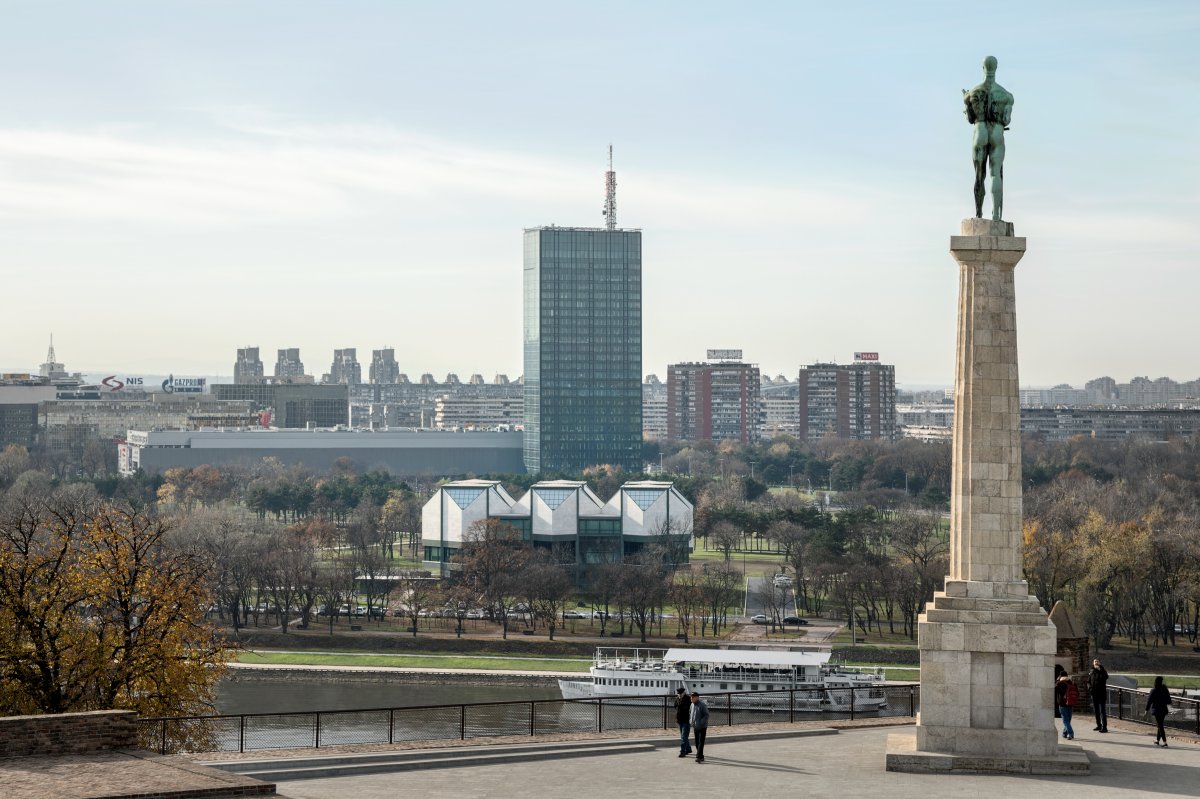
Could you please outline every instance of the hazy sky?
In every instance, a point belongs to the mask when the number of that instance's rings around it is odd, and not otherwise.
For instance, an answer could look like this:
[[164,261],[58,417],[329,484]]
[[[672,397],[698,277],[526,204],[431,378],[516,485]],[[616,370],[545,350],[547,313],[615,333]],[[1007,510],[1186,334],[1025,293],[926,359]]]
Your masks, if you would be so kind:
[[999,57],[998,81],[1017,98],[1007,143],[1005,216],[1029,242],[1017,275],[1022,385],[1075,382],[1103,374],[1195,378],[1200,284],[1200,2],[966,3],[480,2],[20,2],[5,0],[0,32],[0,368],[36,368],[52,330],[59,356],[71,369],[230,374],[237,346],[260,345],[270,372],[277,347],[300,346],[309,373],[328,371],[334,347],[357,346],[365,372],[371,349],[392,344],[406,373],[521,374],[521,228],[545,224],[600,226],[606,147],[615,144],[620,224],[644,229],[644,370],[665,376],[667,363],[702,358],[706,347],[737,347],[772,375],[818,360],[848,361],[855,350],[878,350],[904,385],[951,382],[957,279],[947,240],[973,211],[969,127],[961,113],[961,90],[979,82],[984,55]]

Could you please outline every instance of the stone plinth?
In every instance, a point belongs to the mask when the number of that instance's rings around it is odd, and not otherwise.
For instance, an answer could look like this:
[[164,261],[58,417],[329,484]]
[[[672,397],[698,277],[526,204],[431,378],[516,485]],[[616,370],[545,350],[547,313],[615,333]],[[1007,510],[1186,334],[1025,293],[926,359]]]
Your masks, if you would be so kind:
[[962,235],[951,237],[951,252],[961,268],[957,338],[949,578],[918,619],[921,666],[921,706],[915,735],[888,741],[887,768],[894,771],[988,771],[1034,773],[1087,773],[1087,759],[1060,749],[1053,717],[1053,668],[1057,639],[1054,627],[1023,579],[1021,459],[1014,268],[1025,252],[1025,238],[1014,237],[1011,223],[969,218],[962,223]]
[[1013,773],[1037,775],[1066,775],[1085,776],[1090,774],[1090,762],[1082,747],[1075,745],[1062,745],[1053,757],[990,755],[951,755],[918,751],[916,747],[916,735],[899,733],[889,735],[887,739],[887,770],[912,773]]
[[1057,639],[1055,629],[1024,583],[996,583],[947,580],[945,592],[937,592],[918,621],[922,695],[916,738],[917,750],[951,754],[990,755],[1012,757],[1048,757],[1056,754],[1059,740],[1053,722],[1053,666]]

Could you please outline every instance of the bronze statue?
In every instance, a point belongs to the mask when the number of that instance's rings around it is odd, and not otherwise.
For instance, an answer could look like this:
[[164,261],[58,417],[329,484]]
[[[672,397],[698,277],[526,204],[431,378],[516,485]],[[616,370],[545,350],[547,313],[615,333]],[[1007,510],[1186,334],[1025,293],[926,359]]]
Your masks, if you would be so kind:
[[976,217],[981,218],[985,190],[983,181],[988,170],[992,176],[993,221],[1001,221],[1003,206],[1003,165],[1005,150],[1004,131],[1008,129],[1014,100],[1013,95],[995,82],[997,59],[989,55],[983,62],[984,82],[969,91],[963,90],[964,112],[968,121],[974,126],[973,143],[973,161],[975,169],[974,193],[975,197]]

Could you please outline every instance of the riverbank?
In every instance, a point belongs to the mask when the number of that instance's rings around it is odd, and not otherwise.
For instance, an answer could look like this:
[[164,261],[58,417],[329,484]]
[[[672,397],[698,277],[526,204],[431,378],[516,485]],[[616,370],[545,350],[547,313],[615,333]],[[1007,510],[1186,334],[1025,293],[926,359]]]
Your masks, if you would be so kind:
[[526,672],[571,672],[586,673],[592,662],[591,658],[542,658],[519,656],[477,656],[443,653],[425,653],[418,655],[400,655],[359,652],[345,653],[287,650],[243,650],[237,654],[237,662],[243,666],[270,665],[408,669],[444,671],[470,670],[493,672],[515,671]]
[[406,683],[436,685],[471,684],[538,686],[557,686],[558,679],[581,676],[578,672],[521,670],[404,668],[371,666],[319,666],[296,664],[251,664],[231,663],[225,679],[229,682],[265,681],[342,682],[367,683]]

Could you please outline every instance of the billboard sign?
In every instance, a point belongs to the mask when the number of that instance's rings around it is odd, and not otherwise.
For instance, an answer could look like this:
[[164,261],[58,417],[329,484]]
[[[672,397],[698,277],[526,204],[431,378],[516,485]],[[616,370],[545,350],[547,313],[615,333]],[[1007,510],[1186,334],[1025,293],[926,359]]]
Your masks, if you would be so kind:
[[854,361],[879,361],[879,352],[854,352]]
[[707,349],[707,359],[712,360],[719,360],[740,361],[743,356],[743,350],[739,349]]
[[139,376],[135,377],[128,376],[122,377],[115,375],[110,375],[103,378],[100,382],[107,390],[114,392],[120,391],[126,388],[141,390],[144,388],[144,378]]
[[176,378],[172,375],[162,381],[161,387],[163,392],[168,393],[195,394],[204,393],[206,386],[206,378]]

